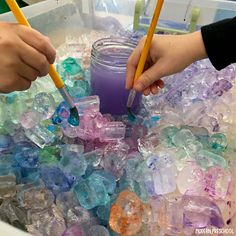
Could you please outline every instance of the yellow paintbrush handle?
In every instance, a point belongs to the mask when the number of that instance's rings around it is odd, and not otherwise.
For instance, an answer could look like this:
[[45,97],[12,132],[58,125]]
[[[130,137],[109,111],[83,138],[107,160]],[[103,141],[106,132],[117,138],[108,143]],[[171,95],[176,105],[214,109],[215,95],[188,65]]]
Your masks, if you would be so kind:
[[55,85],[58,89],[60,89],[64,87],[64,83],[60,76],[53,65],[50,65],[49,74],[53,81]]
[[143,71],[147,58],[151,44],[152,40],[160,14],[163,4],[164,0],[156,0],[158,1],[156,6],[152,20],[148,32],[144,47],[141,54],[138,65],[136,71],[133,83],[138,79],[143,72]]
[[30,27],[30,25],[23,13],[19,7],[16,1],[14,0],[5,0],[7,4],[11,10],[19,24],[25,25]]
[[[31,27],[28,21],[24,15],[22,11],[15,0],[5,0],[7,4],[11,10],[19,24],[25,25],[29,27]],[[54,66],[52,65],[50,65],[50,67],[49,74],[54,82],[55,86],[59,89],[65,86],[63,81],[57,72]]]

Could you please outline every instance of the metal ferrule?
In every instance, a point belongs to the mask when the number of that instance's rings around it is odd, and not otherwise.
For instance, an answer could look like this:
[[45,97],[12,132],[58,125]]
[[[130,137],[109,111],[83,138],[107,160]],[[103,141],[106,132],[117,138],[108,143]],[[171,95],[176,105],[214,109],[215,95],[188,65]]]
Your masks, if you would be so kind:
[[60,87],[59,91],[62,96],[66,102],[67,102],[70,107],[71,108],[75,107],[73,100],[67,91],[65,86],[61,88]]
[[136,91],[133,89],[132,89],[129,94],[128,100],[127,103],[127,107],[130,108],[132,107],[136,94]]

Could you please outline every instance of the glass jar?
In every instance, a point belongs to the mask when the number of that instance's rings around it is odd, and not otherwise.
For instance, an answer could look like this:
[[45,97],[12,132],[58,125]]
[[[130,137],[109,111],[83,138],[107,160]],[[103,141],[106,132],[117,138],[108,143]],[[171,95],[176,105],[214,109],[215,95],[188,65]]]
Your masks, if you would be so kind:
[[[132,42],[126,38],[104,38],[95,42],[92,47],[91,62],[91,83],[92,91],[93,95],[98,95],[100,98],[100,109],[102,113],[109,113],[113,115],[122,115],[127,113],[126,109],[126,105],[129,93],[125,88],[126,72],[126,67],[127,61],[129,57],[136,45],[134,42]],[[141,101],[141,94],[137,94],[133,105],[132,110],[137,113],[139,109],[139,105]]]

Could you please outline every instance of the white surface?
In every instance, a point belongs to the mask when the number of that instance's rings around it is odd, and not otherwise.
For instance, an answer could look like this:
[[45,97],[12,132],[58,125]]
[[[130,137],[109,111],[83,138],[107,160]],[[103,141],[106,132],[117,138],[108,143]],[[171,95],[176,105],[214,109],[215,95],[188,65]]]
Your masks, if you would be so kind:
[[[71,35],[76,37],[91,30],[96,29],[97,17],[104,17],[111,16],[117,20],[126,28],[132,28],[133,20],[133,16],[136,0],[116,0],[119,6],[119,14],[103,11],[97,11],[93,12],[95,0],[46,0],[30,6],[23,8],[25,14],[34,28],[46,35],[50,37],[55,47],[57,47],[64,43],[67,35]],[[218,9],[231,10],[236,12],[236,2],[217,0],[165,0],[163,10],[161,15],[161,19],[175,21],[180,23],[184,23],[184,17],[187,9],[187,23],[188,21],[193,7],[200,7],[201,9],[198,25],[204,25],[213,22]],[[6,13],[1,15],[0,16],[0,21],[16,22],[12,13]],[[151,18],[152,14],[151,12],[154,8],[155,0],[151,0],[151,4],[148,9],[148,14]]]
[[[83,23],[80,17],[78,10],[76,6],[72,0],[48,0],[46,1],[40,2],[27,7],[22,8],[22,10],[29,21],[32,27],[36,29],[50,38],[55,47],[59,47],[63,42],[64,44],[66,36],[75,33],[79,34],[83,30],[79,29],[82,27]],[[15,18],[11,12],[0,15],[0,21],[12,22],[16,22]]]
[[[191,16],[191,12],[194,7],[196,7],[200,8],[200,17],[198,21],[198,25],[203,25],[208,24],[214,22],[215,15],[218,9],[235,11],[235,16],[236,14],[236,2],[220,0],[167,0],[164,3],[160,18],[161,19],[166,20],[170,20],[175,22],[184,23],[184,19],[187,10],[187,18],[186,16],[187,21]],[[151,0],[151,3],[148,12],[147,12],[149,16],[152,16],[153,12],[154,7],[155,9],[156,0]]]
[[0,221],[0,236],[32,236],[32,235],[19,230],[11,226],[10,225]]
[[86,0],[82,0],[82,12],[86,14],[89,14],[89,2]]
[[[22,10],[27,18],[29,19],[33,17],[41,15],[46,12],[52,11],[54,9],[61,7],[70,3],[72,1],[66,0],[59,0],[58,2],[55,0],[45,0],[47,1],[40,2],[34,5],[22,8]],[[10,12],[8,12],[0,15],[0,21],[15,22],[16,22],[14,15]]]
[[[161,19],[175,21],[180,23],[184,23],[184,17],[187,10],[187,20],[191,15],[191,10],[195,7],[199,7],[201,10],[200,17],[198,23],[200,25],[204,25],[213,22],[217,10],[221,9],[226,10],[236,11],[236,2],[231,1],[219,0],[165,0],[162,11],[161,15]],[[91,15],[91,19],[95,14],[104,15],[113,15],[108,12],[97,12],[94,14],[89,10],[89,4],[94,4],[93,0],[46,0],[30,6],[23,8],[23,10],[27,18],[31,18],[37,16],[39,16],[46,12],[49,12],[60,7],[74,3],[77,5],[81,4],[82,12]],[[119,13],[116,17],[116,19],[119,18],[119,14],[121,18],[129,15],[131,19],[134,12],[134,8],[136,0],[130,0],[127,7],[127,0],[118,0],[120,5]],[[0,21],[8,21],[15,22],[14,16],[10,13],[6,13],[1,15],[0,16]],[[147,12],[149,16],[152,16],[152,12],[155,8],[156,0],[151,0],[151,3],[149,7]],[[37,2],[40,0],[24,0],[27,2]]]
[[44,0],[23,0],[24,2],[30,5],[43,1],[46,1]]

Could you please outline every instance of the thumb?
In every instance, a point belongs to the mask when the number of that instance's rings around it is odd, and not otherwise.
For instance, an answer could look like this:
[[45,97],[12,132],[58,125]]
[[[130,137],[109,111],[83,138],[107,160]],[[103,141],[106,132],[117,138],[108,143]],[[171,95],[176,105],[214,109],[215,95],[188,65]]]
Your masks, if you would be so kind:
[[156,63],[142,74],[139,78],[134,85],[134,89],[139,92],[142,92],[151,85],[161,78],[163,75],[160,63]]

